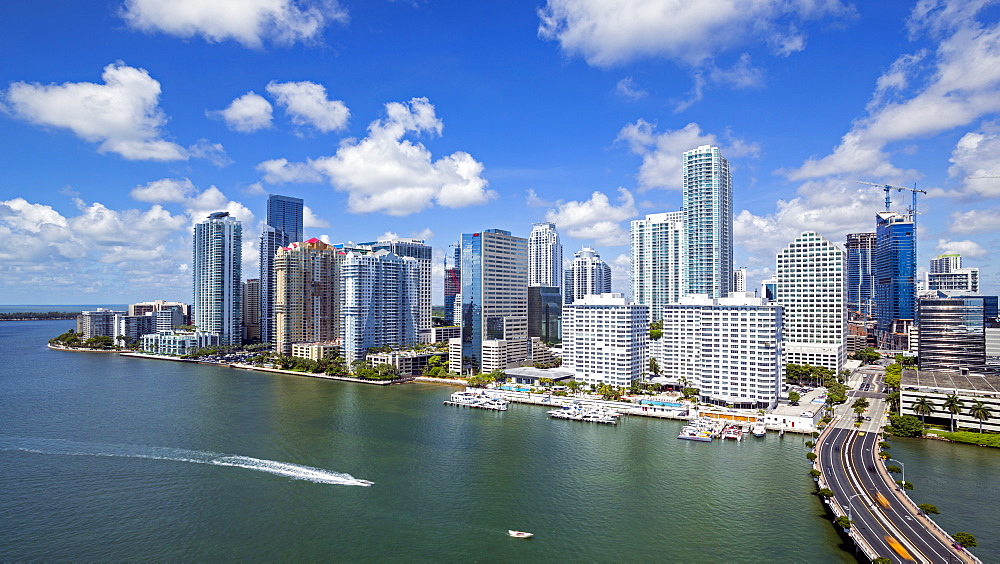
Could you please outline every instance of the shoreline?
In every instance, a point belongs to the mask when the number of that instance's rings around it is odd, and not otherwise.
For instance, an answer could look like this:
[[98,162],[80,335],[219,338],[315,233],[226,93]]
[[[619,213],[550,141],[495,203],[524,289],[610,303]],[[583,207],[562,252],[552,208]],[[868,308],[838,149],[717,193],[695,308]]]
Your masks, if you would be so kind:
[[116,350],[94,349],[70,347],[58,346],[47,342],[47,349],[70,352],[106,353],[111,353],[120,354],[124,352],[121,350]]

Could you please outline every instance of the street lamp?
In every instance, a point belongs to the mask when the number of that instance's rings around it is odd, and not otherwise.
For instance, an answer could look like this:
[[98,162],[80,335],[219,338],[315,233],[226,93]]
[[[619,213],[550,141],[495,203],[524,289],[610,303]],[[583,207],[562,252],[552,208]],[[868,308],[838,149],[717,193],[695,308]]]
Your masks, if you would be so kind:
[[905,479],[905,466],[901,461],[894,459],[890,458],[885,460],[890,461],[892,461],[897,462],[900,466],[902,471],[901,476],[903,484],[907,483],[906,482]]
[[848,517],[849,521],[853,521],[852,516],[852,507],[851,500],[856,497],[858,497],[862,495],[864,495],[859,493],[849,497],[847,501],[848,509]]

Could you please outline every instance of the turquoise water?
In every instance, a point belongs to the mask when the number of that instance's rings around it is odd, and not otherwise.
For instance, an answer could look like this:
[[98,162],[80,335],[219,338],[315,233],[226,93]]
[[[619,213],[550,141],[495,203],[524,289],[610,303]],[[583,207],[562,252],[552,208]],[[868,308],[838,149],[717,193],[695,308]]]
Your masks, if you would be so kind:
[[679,403],[669,402],[650,400],[644,400],[639,401],[640,404],[646,405],[650,405],[672,407],[681,407],[684,405]]
[[[44,340],[61,331],[65,321],[0,323],[0,348],[7,362],[0,374],[0,532],[0,560],[160,560],[183,561],[339,560],[354,561],[538,561],[853,562],[813,492],[801,436],[701,443],[676,440],[680,422],[626,416],[617,427],[548,419],[545,407],[512,404],[506,413],[442,406],[454,387],[420,384],[382,387],[92,353],[47,351]],[[1000,474],[997,460],[980,462],[980,474],[995,481]],[[507,528],[535,532],[530,542],[507,537]],[[906,476],[921,488],[920,476]]]

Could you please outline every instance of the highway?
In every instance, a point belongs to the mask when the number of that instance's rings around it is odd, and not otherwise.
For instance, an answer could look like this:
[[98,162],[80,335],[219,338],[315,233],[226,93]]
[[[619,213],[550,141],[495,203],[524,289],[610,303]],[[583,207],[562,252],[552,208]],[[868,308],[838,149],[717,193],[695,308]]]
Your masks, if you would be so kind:
[[[936,531],[929,528],[924,519],[897,491],[897,486],[884,470],[884,464],[878,457],[885,403],[879,390],[877,373],[864,374],[860,392],[851,392],[845,405],[840,406],[832,429],[823,436],[817,448],[821,472],[839,505],[850,514],[856,530],[878,554],[896,562],[919,562],[934,563],[974,561],[968,554],[956,549]],[[852,425],[856,417],[850,405],[859,396],[868,397],[872,404],[867,414],[870,419],[857,428]]]

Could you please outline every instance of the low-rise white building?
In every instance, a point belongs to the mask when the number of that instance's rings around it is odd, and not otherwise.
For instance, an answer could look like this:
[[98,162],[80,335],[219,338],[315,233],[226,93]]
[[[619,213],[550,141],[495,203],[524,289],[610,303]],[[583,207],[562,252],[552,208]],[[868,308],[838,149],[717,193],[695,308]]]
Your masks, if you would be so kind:
[[675,378],[685,386],[699,389],[702,401],[745,408],[769,408],[775,405],[785,375],[781,346],[783,322],[783,306],[742,293],[731,293],[727,298],[710,298],[706,295],[691,295],[663,307],[663,334],[656,344],[657,360],[662,372]]
[[301,342],[291,343],[291,356],[300,358],[304,358],[316,361],[326,358],[332,359],[336,356],[340,349],[340,339],[332,341]]
[[604,293],[599,295],[590,295],[576,300],[572,305],[566,306],[563,313],[563,368],[573,371],[575,380],[591,384],[607,384],[620,387],[627,387],[635,380],[641,379],[648,366],[647,347],[649,306],[629,303],[621,293]]
[[180,331],[169,331],[145,335],[141,336],[141,351],[155,354],[172,355],[178,356],[193,353],[196,349],[220,345],[220,336],[216,333]]

